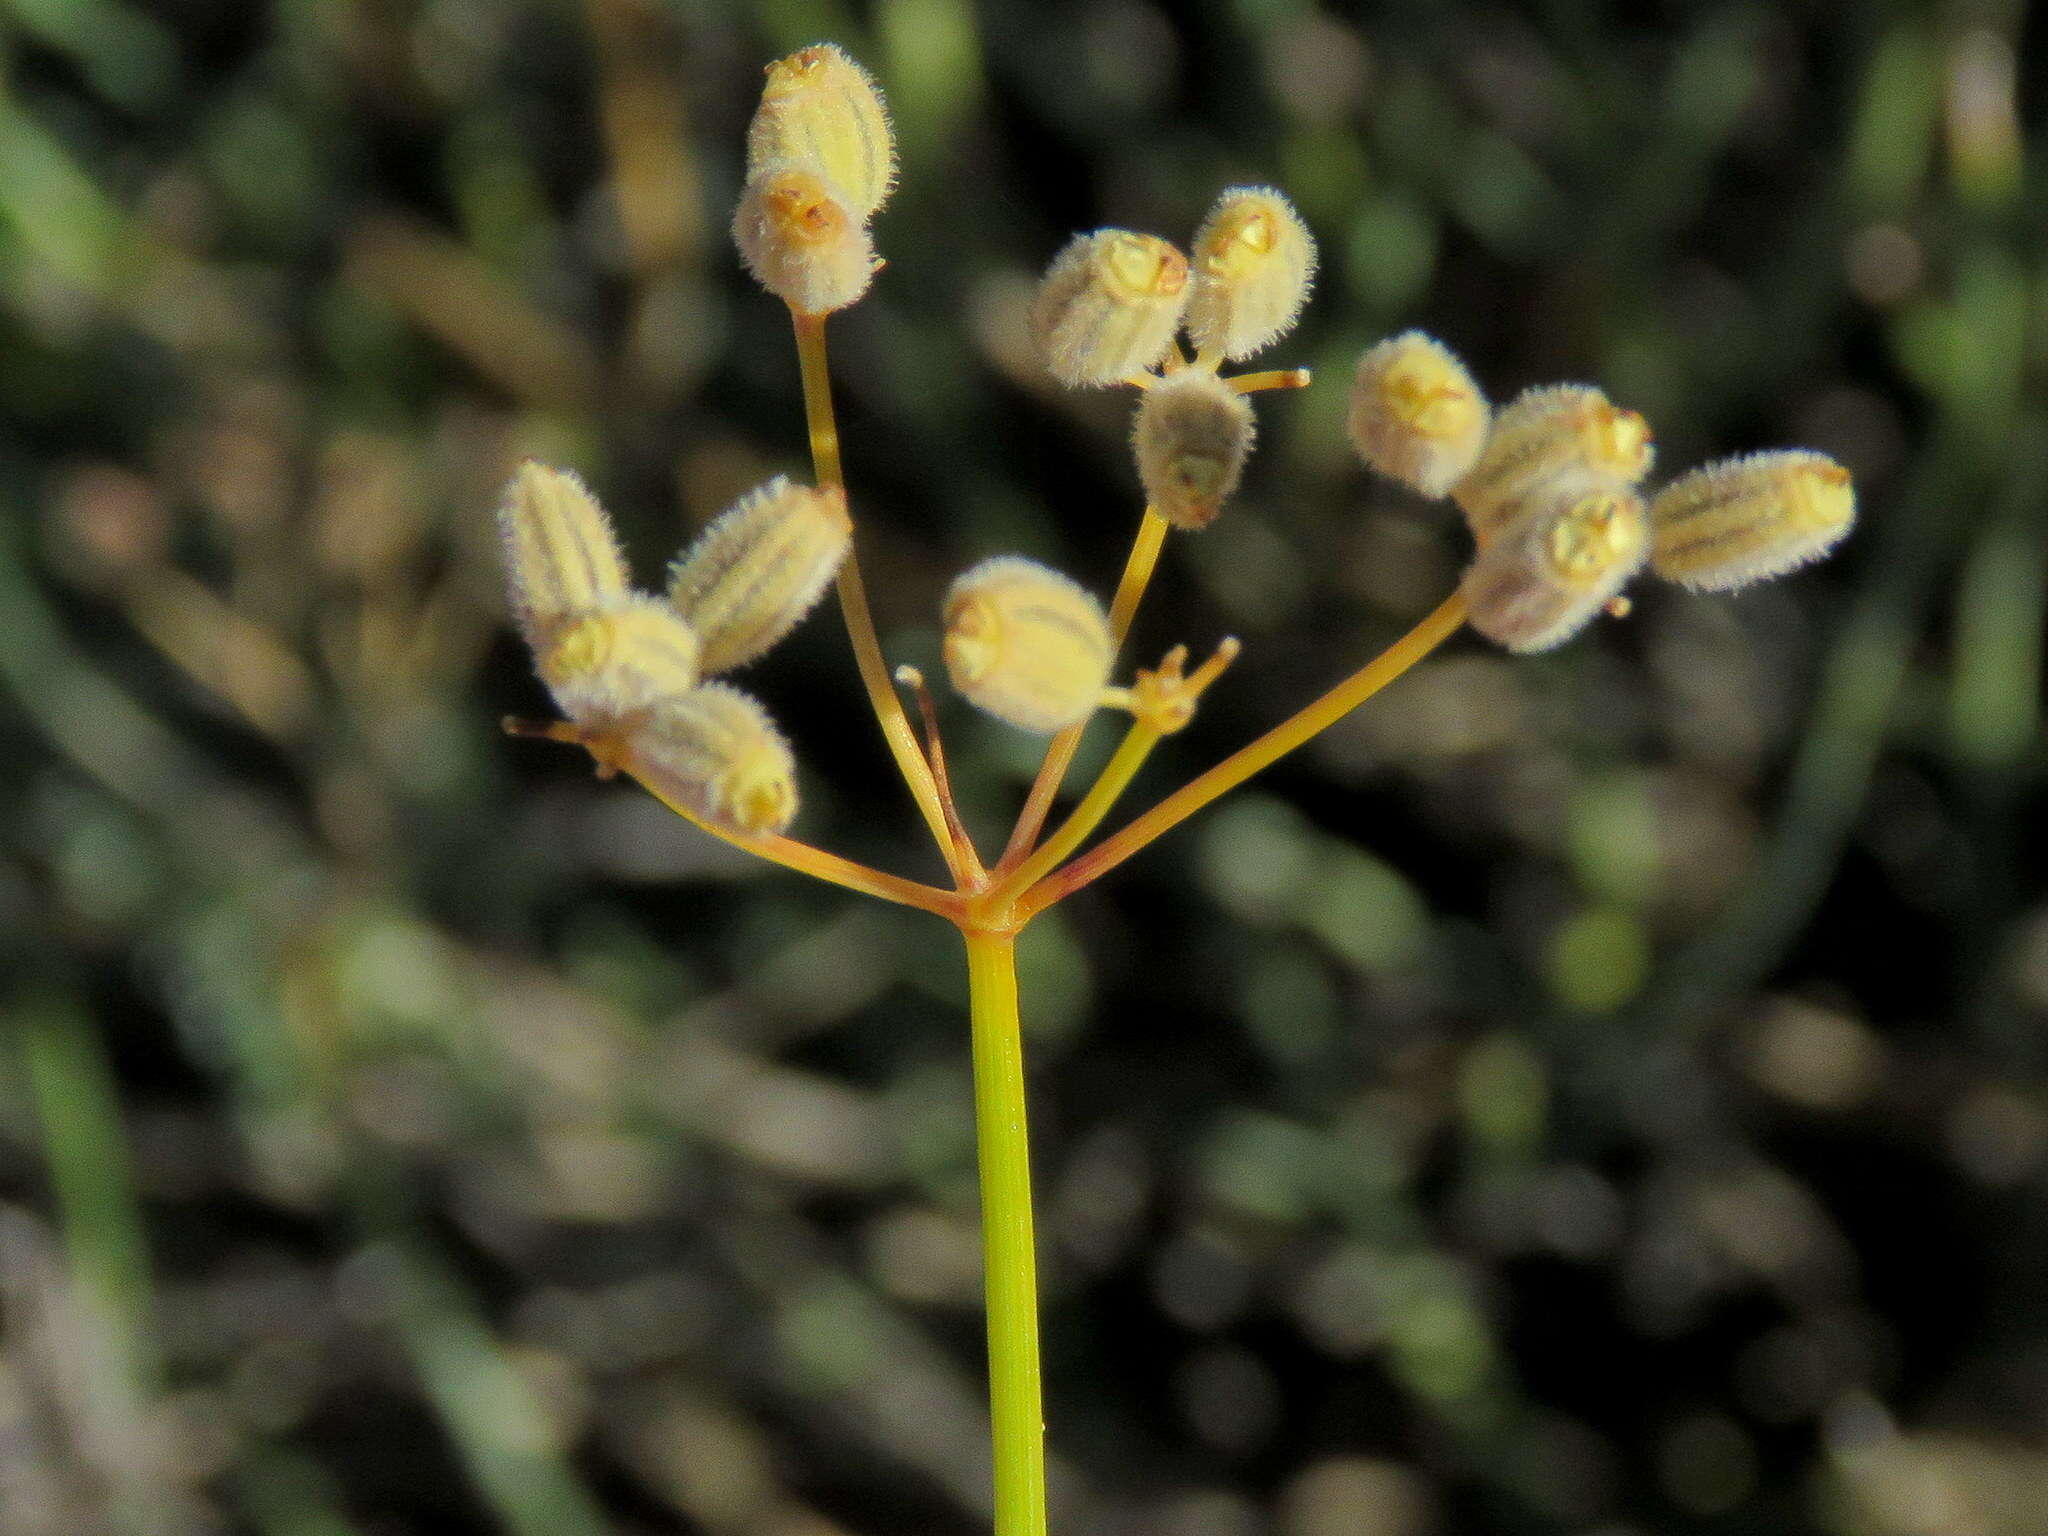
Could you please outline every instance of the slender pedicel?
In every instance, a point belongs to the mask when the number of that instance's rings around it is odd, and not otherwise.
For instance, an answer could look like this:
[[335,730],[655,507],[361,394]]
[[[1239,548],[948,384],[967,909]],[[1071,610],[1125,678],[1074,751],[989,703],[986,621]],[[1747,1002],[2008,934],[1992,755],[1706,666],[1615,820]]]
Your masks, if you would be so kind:
[[1238,640],[1227,637],[1194,674],[1183,674],[1187,648],[1175,647],[1155,671],[1140,671],[1126,702],[1134,717],[1131,728],[1094,783],[1056,833],[1000,883],[997,895],[1021,893],[1061,864],[1103,820],[1159,740],[1184,728],[1191,721],[1199,698],[1240,653]]
[[[999,871],[1011,869],[1031,851],[1086,727],[1086,720],[1062,730],[1049,744],[998,866]],[[1111,604],[1109,619],[1112,653],[1120,650],[1155,570],[1170,525],[1153,508],[1146,507]]]
[[[898,877],[783,835],[749,833],[709,820],[687,803],[667,797],[660,782],[643,782],[645,788],[672,811],[715,838],[792,870],[865,895],[930,912],[958,924],[964,917],[957,893]],[[609,779],[628,766],[622,746],[565,721],[535,722],[507,716],[500,726],[509,735],[550,740],[581,747],[591,754],[598,778]]]
[[1019,924],[1102,875],[1178,824],[1328,728],[1409,669],[1457,631],[1466,618],[1463,597],[1455,592],[1386,651],[1308,706],[1189,783],[1104,842],[1047,877],[1015,904]]
[[970,887],[981,884],[985,874],[979,855],[960,815],[951,787],[935,705],[920,670],[908,664],[898,665],[895,674],[897,683],[911,691],[918,704],[924,728],[926,757],[945,812],[950,832],[967,865],[968,877],[964,884]]
[[[952,841],[943,805],[909,722],[893,689],[871,617],[855,549],[850,551],[840,567],[835,583],[845,624],[863,686],[899,772],[957,882],[964,877],[966,862]],[[832,399],[823,316],[791,313],[798,350],[807,428],[815,475],[818,485],[845,489]]]

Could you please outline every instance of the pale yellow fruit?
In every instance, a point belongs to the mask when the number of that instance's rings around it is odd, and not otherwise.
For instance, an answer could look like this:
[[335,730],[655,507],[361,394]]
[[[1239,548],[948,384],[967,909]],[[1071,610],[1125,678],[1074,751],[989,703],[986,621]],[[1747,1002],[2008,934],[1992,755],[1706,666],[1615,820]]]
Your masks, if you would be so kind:
[[1049,734],[1085,718],[1097,706],[1108,678],[1113,652],[1107,620],[1098,601],[1066,576],[1019,556],[987,559],[958,577],[947,593],[943,609],[945,663],[955,688],[978,707],[1022,729]]
[[1478,542],[1485,545],[1560,479],[1629,488],[1640,482],[1651,468],[1655,450],[1649,426],[1640,414],[1613,405],[1601,391],[1590,386],[1565,384],[1528,389],[1495,415],[1491,434],[1475,466],[1451,491]]
[[1698,590],[1727,590],[1783,573],[1827,554],[1847,535],[1855,519],[1855,492],[1850,472],[1824,454],[1800,450],[1777,450],[1728,459],[1689,472],[1662,490],[1651,503],[1653,570],[1660,576]]
[[699,635],[702,674],[712,677],[753,660],[782,638],[807,614],[837,573],[850,549],[852,528],[842,490],[797,485],[778,476],[742,498],[712,523],[672,567],[669,592],[674,606]]
[[1124,230],[1107,229],[1076,236],[1055,258],[1042,281],[1033,312],[1034,333],[1052,374],[1071,386],[1111,385],[1143,373],[1161,361],[1171,346],[1188,296],[1188,269],[1184,256],[1165,240]]
[[631,593],[605,607],[565,620],[536,652],[537,669],[566,716],[579,723],[599,724],[620,720],[651,707],[655,702],[691,691],[699,682],[699,645],[694,631],[669,605],[649,594]]
[[810,170],[787,167],[760,172],[749,179],[734,217],[733,235],[748,269],[761,285],[800,314],[820,315],[849,306],[864,294],[878,265],[866,228],[838,197],[835,187]]
[[596,500],[575,475],[527,459],[518,467],[501,497],[498,516],[512,614],[527,643],[538,651],[569,618],[621,602],[629,592],[629,579],[612,527]]
[[1190,369],[1163,378],[1142,394],[1134,422],[1133,446],[1141,482],[1151,506],[1176,527],[1190,531],[1206,527],[1219,513],[1225,500],[1236,490],[1256,434],[1250,402],[1206,370]]
[[868,72],[835,45],[821,44],[802,49],[768,66],[763,94],[748,131],[747,166],[750,176],[786,168],[809,170],[826,181],[856,220],[870,220],[892,189],[896,169],[894,140],[882,96]]
[[1360,356],[1350,398],[1347,425],[1352,444],[1367,465],[1431,498],[1442,497],[1472,468],[1486,442],[1490,416],[1488,402],[1460,360],[1444,345],[1417,330],[1378,343]]
[[686,694],[667,699],[643,718],[625,737],[622,765],[660,794],[717,823],[753,834],[780,833],[792,823],[798,806],[793,752],[764,707],[749,695],[720,682],[709,682]]
[[1514,652],[1533,652],[1553,648],[1580,630],[1643,565],[1648,553],[1648,521],[1641,499],[1627,489],[1560,485],[1478,553],[1460,583],[1474,629]]
[[1191,254],[1192,290],[1185,317],[1186,328],[1201,357],[1236,361],[1251,356],[1293,327],[1306,301],[1316,265],[1315,245],[1302,219],[1285,197],[1270,188],[1235,188],[1224,192],[1195,237]]

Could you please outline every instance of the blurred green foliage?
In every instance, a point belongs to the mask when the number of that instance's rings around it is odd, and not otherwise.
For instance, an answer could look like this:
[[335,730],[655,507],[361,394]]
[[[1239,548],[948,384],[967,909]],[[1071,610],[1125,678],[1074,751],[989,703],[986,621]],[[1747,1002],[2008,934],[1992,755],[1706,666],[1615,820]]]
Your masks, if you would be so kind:
[[[488,510],[520,453],[578,466],[613,507],[644,576],[743,488],[802,461],[795,363],[780,310],[743,283],[723,233],[761,63],[828,36],[874,67],[898,115],[904,184],[876,228],[889,269],[833,335],[863,557],[890,655],[936,672],[934,607],[951,571],[1014,548],[1109,586],[1136,514],[1123,399],[1053,390],[1020,323],[1033,273],[1070,230],[1113,222],[1184,236],[1224,184],[1277,182],[1323,241],[1321,293],[1277,360],[1318,369],[1307,395],[1261,398],[1262,450],[1233,513],[1171,549],[1135,651],[1237,632],[1247,655],[1139,782],[1155,796],[1346,671],[1443,596],[1465,553],[1448,517],[1360,474],[1342,444],[1343,381],[1363,344],[1409,324],[1443,335],[1495,391],[1583,376],[1651,417],[1667,467],[1779,442],[1827,450],[1857,472],[1865,526],[1831,565],[1734,600],[1645,591],[1633,618],[1534,661],[1459,641],[1304,755],[1042,922],[1022,950],[1039,1131],[1057,1528],[1169,1536],[2034,1535],[2048,1501],[2048,895],[2043,888],[2041,654],[2048,531],[2048,157],[2019,66],[2045,43],[2021,6],[1319,7],[1304,0],[707,3],[509,0],[6,0],[0,13],[0,713],[0,1527],[12,1533],[972,1532],[985,1514],[974,1187],[961,966],[943,926],[751,866],[555,749],[500,738],[497,717],[543,706],[502,618]],[[808,837],[922,878],[934,875],[827,616],[752,674],[799,744]],[[1036,761],[1032,743],[949,707],[956,780],[974,825],[992,837]]]

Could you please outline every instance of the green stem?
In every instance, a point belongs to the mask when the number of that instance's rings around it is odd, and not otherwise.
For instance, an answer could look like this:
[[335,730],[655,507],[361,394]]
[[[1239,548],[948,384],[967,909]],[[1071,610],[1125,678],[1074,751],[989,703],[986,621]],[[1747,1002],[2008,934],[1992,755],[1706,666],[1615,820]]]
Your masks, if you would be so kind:
[[1045,1536],[1046,1518],[1036,1270],[1024,1078],[1015,969],[1015,934],[964,931],[969,967],[976,1110],[982,1203],[995,1503],[995,1536]]

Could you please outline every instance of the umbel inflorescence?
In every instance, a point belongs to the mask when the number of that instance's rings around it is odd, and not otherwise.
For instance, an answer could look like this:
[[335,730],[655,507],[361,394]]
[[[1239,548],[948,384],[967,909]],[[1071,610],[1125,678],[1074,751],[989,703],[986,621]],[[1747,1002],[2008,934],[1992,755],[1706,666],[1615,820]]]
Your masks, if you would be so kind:
[[[1201,531],[1226,510],[1257,438],[1251,395],[1308,384],[1306,370],[1222,373],[1288,334],[1307,299],[1317,260],[1312,235],[1283,195],[1263,186],[1224,191],[1184,252],[1154,235],[1111,228],[1078,235],[1051,260],[1031,315],[1046,368],[1066,386],[1133,389],[1135,473],[1146,501],[1124,571],[1107,606],[1073,579],[1017,555],[996,555],[965,571],[940,598],[945,670],[962,698],[1016,728],[1052,737],[1004,851],[986,863],[950,796],[935,707],[913,668],[888,669],[868,613],[839,458],[825,348],[826,316],[859,300],[880,268],[869,224],[894,185],[897,159],[882,98],[870,76],[835,46],[820,44],[774,63],[747,138],[747,177],[732,229],[747,270],[790,309],[802,372],[814,486],[778,477],[742,498],[677,559],[663,594],[634,589],[606,517],[575,475],[529,462],[516,471],[499,510],[514,615],[564,720],[507,728],[582,745],[606,775],[623,770],[698,826],[767,858],[855,890],[941,914],[961,928],[969,954],[987,1247],[998,1532],[1044,1529],[1029,1195],[1012,941],[1031,918],[1340,719],[1466,624],[1513,652],[1560,646],[1602,612],[1625,613],[1624,586],[1644,570],[1689,587],[1718,591],[1784,572],[1827,553],[1850,529],[1855,500],[1847,471],[1817,452],[1770,451],[1710,464],[1648,491],[1654,443],[1646,421],[1588,384],[1544,385],[1494,409],[1457,356],[1419,331],[1383,340],[1360,357],[1349,399],[1348,434],[1365,463],[1425,497],[1454,503],[1475,551],[1454,593],[1387,651],[1085,853],[1079,852],[1163,736],[1182,728],[1239,648],[1227,638],[1191,673],[1184,647],[1118,685],[1118,653],[1171,530]],[[798,809],[792,749],[759,703],[721,679],[772,647],[835,584],[863,685],[900,772],[946,863],[951,882],[932,886],[874,869],[784,836]],[[1059,827],[1041,835],[1082,729],[1104,709],[1130,716],[1123,742]],[[913,727],[896,685],[914,696],[923,728]]]

